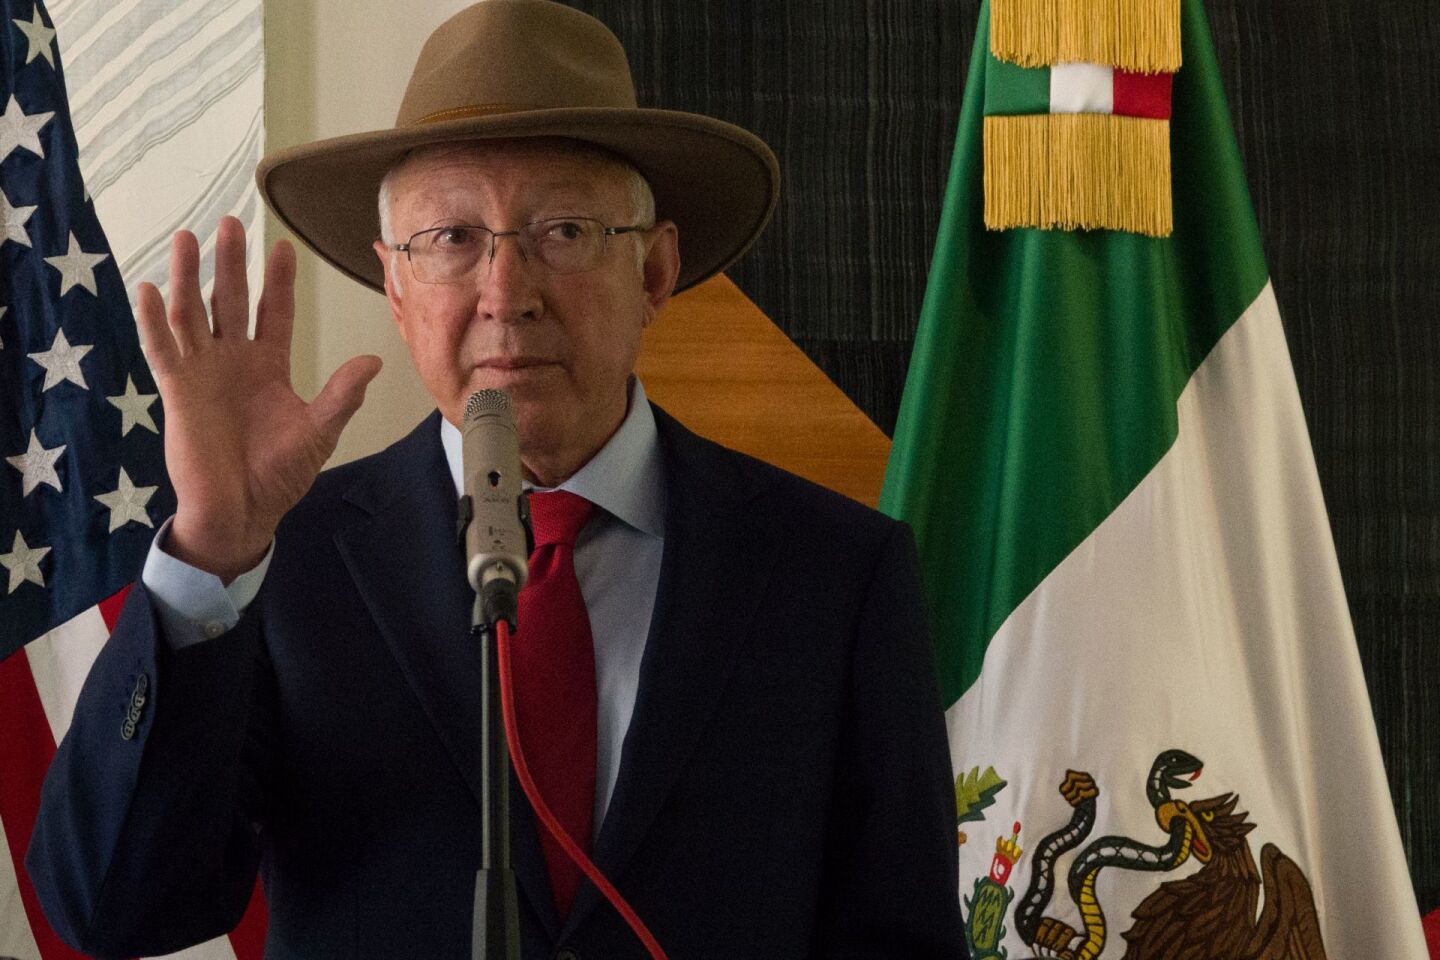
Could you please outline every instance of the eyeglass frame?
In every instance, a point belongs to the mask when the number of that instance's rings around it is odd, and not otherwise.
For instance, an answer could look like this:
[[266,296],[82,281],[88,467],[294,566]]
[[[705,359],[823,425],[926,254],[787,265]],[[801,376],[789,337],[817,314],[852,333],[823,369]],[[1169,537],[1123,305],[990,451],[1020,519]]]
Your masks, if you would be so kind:
[[[412,246],[417,237],[450,229],[463,228],[484,231],[492,236],[487,263],[494,263],[500,237],[517,237],[517,246],[524,262],[529,263],[530,258],[519,238],[527,227],[552,221],[585,220],[601,225],[602,255],[605,249],[604,242],[608,237],[653,229],[653,225],[606,226],[599,218],[584,216],[559,216],[541,218],[521,225],[513,231],[496,231],[479,224],[457,223],[443,224],[413,233],[405,242],[386,245],[387,249],[396,252],[405,252],[413,274],[414,264]],[[416,281],[434,285],[458,284],[464,282],[466,275],[462,275],[453,280],[438,281],[421,279],[416,273]],[[580,273],[593,267],[569,272]],[[547,264],[546,269],[555,274],[553,269]],[[556,275],[569,275],[563,271]]]

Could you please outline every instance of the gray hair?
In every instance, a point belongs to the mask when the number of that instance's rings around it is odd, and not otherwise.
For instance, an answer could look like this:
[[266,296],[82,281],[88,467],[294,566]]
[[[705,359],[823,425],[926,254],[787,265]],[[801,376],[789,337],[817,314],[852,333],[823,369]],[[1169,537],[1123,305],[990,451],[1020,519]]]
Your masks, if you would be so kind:
[[[627,159],[593,147],[593,152],[619,167],[624,175],[628,202],[630,223],[648,228],[654,225],[656,215],[654,195],[648,181]],[[391,276],[397,293],[402,293],[398,270],[398,251],[393,249],[396,242],[391,221],[392,196],[392,180],[396,174],[414,154],[412,150],[392,166],[381,181],[378,192],[378,212],[381,240],[384,245],[391,248],[390,253]],[[644,247],[637,247],[637,258],[639,265],[644,266]]]

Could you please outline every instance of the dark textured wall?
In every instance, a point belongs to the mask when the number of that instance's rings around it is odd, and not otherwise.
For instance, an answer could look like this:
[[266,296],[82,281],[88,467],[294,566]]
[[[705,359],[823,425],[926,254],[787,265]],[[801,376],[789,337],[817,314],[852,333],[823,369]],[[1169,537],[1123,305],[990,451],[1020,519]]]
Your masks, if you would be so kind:
[[[1440,414],[1434,370],[1440,358],[1440,5],[1432,0],[1205,0],[1304,403],[1400,821],[1422,911],[1440,906]],[[789,0],[573,0],[614,27],[632,57],[642,104],[711,113],[756,131],[777,150],[785,179],[778,216],[758,247],[730,275],[887,433],[893,428],[936,227],[980,0]]]

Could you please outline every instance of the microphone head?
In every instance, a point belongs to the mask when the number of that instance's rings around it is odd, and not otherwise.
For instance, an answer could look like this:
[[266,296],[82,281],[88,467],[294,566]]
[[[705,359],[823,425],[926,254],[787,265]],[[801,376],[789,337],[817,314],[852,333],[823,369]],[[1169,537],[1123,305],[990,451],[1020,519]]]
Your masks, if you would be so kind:
[[468,577],[475,590],[481,591],[488,577],[503,576],[519,587],[526,578],[529,543],[523,509],[523,466],[520,457],[518,433],[511,399],[505,391],[485,388],[468,397],[462,429],[462,503],[470,504],[464,529]]
[[486,416],[500,416],[507,420],[513,420],[513,409],[509,395],[504,391],[496,389],[485,389],[475,392],[468,398],[463,421],[467,426]]

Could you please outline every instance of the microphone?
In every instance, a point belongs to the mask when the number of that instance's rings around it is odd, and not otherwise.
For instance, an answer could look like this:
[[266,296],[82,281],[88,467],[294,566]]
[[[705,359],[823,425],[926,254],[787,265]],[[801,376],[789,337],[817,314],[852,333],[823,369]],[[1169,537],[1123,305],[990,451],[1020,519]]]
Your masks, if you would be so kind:
[[[460,521],[464,528],[468,580],[488,609],[492,595],[509,597],[498,613],[513,624],[516,595],[526,580],[532,539],[526,498],[523,493],[518,435],[510,397],[503,391],[488,388],[472,394],[467,402],[462,431],[462,497],[460,503]],[[489,618],[493,624],[500,616]]]
[[499,644],[505,633],[501,624],[516,628],[519,589],[526,581],[531,539],[527,497],[523,494],[518,435],[510,397],[502,391],[487,388],[469,396],[462,425],[462,495],[459,501],[459,531],[465,543],[467,577],[476,594],[472,612],[471,636],[479,640],[481,652],[480,695],[482,719],[480,732],[482,793],[481,858],[474,890],[472,920],[472,957],[478,960],[518,960],[520,953],[518,895],[509,846],[509,760]]

